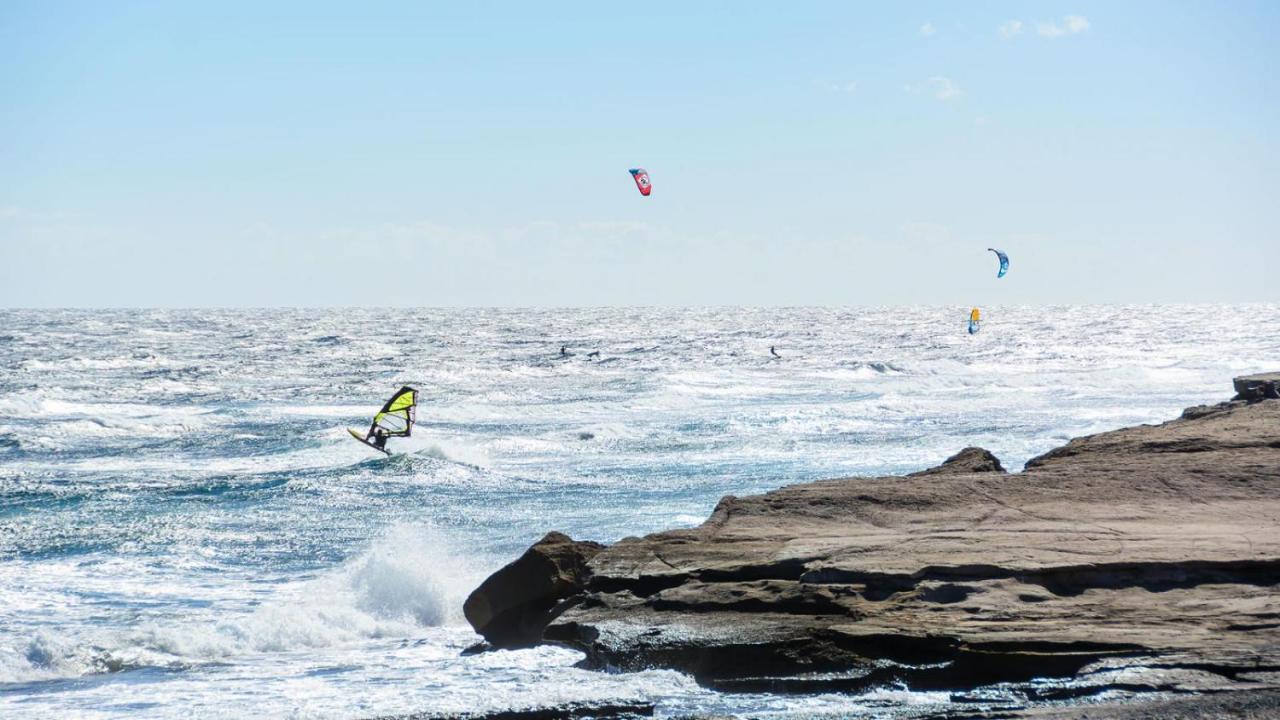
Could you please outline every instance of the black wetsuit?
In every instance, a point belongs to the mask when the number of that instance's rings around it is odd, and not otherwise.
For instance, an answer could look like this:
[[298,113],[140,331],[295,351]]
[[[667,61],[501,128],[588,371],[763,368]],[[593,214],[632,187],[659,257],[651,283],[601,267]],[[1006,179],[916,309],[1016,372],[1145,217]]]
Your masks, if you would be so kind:
[[377,448],[384,451],[389,436],[379,428],[373,432],[371,436],[372,444]]

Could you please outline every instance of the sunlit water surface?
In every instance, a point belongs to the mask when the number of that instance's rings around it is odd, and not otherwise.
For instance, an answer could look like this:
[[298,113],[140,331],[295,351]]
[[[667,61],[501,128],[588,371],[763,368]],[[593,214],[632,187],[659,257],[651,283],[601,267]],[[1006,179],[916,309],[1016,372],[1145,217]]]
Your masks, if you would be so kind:
[[[1274,368],[1280,355],[1280,306],[989,308],[980,334],[965,333],[966,308],[608,310],[0,311],[0,717],[366,717],[403,712],[523,708],[567,701],[649,699],[662,717],[690,713],[907,715],[948,702],[948,695],[887,688],[856,696],[718,695],[669,670],[610,675],[573,668],[581,655],[559,647],[461,656],[477,639],[460,616],[461,600],[480,580],[551,529],[602,541],[701,522],[718,499],[831,476],[907,473],[931,466],[967,444],[990,448],[1011,468],[1073,436],[1175,416],[1186,405],[1225,400],[1233,374]],[[420,426],[386,459],[348,437],[402,383],[421,389]]]

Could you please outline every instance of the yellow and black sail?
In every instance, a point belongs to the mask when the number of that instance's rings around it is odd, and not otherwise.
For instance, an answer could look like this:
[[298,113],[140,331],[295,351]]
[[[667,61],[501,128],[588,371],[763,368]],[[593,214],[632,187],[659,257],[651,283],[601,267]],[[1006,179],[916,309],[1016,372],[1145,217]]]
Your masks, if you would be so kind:
[[404,386],[394,394],[374,417],[367,436],[373,436],[379,427],[389,437],[407,437],[411,435],[412,427],[416,420],[416,411],[418,391],[412,387]]

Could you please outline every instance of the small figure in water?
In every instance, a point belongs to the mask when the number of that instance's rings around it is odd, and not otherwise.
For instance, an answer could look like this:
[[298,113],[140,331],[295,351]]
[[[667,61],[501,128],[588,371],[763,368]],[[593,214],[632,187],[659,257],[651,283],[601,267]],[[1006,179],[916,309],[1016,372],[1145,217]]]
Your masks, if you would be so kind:
[[775,346],[771,346],[770,348],[770,352],[774,358],[781,358],[782,356],[776,352],[776,350]]
[[379,426],[375,426],[370,437],[374,446],[380,450],[384,450],[389,437],[389,436],[386,430]]
[[566,357],[570,355],[570,354],[567,350],[567,346],[562,346],[560,349],[560,356],[562,357]]

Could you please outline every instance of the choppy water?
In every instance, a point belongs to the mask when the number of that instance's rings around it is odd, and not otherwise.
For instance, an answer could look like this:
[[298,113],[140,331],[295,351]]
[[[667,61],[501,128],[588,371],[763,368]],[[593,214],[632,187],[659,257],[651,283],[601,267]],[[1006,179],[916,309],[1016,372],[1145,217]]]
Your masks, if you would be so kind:
[[[461,599],[484,577],[552,528],[599,541],[702,522],[719,497],[837,475],[903,473],[933,465],[967,444],[987,446],[1012,467],[1076,435],[1172,417],[1186,405],[1225,399],[1234,373],[1275,369],[1280,353],[1280,306],[990,308],[981,334],[964,333],[967,308],[851,309],[276,311],[0,311],[0,717],[364,717],[407,711],[516,708],[571,700],[652,698],[663,716],[695,711],[769,713],[878,712],[937,706],[947,695],[884,689],[858,696],[785,697],[713,694],[675,673],[603,674],[574,669],[577,653],[555,648],[459,656],[476,639],[460,616]],[[406,382],[423,391],[418,433],[392,446],[405,453],[385,460],[347,437],[344,427],[362,427],[387,394]],[[562,343],[578,354],[559,358]]]

